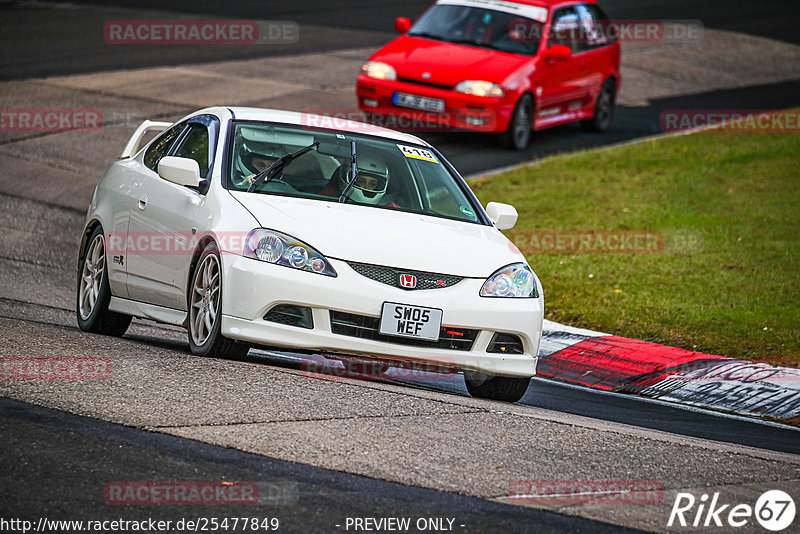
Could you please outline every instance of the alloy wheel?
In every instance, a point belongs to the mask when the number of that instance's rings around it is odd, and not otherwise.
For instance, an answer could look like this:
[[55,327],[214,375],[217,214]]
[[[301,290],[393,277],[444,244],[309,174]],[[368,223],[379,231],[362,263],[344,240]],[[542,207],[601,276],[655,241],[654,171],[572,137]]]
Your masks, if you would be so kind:
[[202,346],[208,340],[212,333],[219,309],[220,281],[220,268],[218,259],[215,254],[208,254],[196,271],[193,285],[190,310],[190,328],[192,339],[197,346]]
[[92,313],[97,303],[98,296],[100,292],[105,265],[105,257],[104,238],[102,233],[97,235],[88,248],[84,261],[81,275],[79,291],[79,312],[82,319],[87,320]]

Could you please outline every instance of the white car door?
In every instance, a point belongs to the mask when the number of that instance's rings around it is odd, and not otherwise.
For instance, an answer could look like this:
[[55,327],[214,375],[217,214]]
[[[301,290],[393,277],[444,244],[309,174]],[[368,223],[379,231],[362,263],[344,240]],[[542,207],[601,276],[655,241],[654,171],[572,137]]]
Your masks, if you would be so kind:
[[[104,222],[104,230],[106,234],[107,268],[112,295],[127,299],[126,242],[128,234],[130,212],[135,203],[136,195],[141,184],[141,176],[137,170],[140,166],[134,161],[130,160],[122,162],[117,162],[114,167],[116,172],[110,172],[106,174],[101,182],[94,201],[100,198],[102,203],[111,206],[109,213],[113,216]],[[91,209],[95,209],[97,205],[93,203]]]
[[186,290],[188,282],[188,274],[193,252],[192,242],[198,225],[198,213],[206,200],[199,190],[169,182],[160,177],[157,172],[159,159],[166,155],[191,158],[198,162],[202,179],[209,175],[209,162],[213,161],[213,155],[218,127],[217,119],[206,116],[192,118],[169,149],[156,158],[146,161],[147,167],[139,195],[137,206],[131,210],[129,232],[136,247],[135,253],[128,252],[128,290],[130,299],[179,310],[187,310]]

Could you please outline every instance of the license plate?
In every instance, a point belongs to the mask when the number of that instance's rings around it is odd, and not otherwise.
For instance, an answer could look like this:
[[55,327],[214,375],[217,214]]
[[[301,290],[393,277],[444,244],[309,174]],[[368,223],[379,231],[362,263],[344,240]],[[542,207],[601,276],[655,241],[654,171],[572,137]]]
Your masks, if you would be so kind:
[[381,334],[413,338],[434,341],[438,341],[440,332],[443,312],[441,309],[435,309],[387,302],[383,304],[379,330]]
[[445,102],[444,100],[402,93],[394,93],[393,98],[393,103],[398,106],[406,107],[428,111],[440,112],[444,112],[445,108]]

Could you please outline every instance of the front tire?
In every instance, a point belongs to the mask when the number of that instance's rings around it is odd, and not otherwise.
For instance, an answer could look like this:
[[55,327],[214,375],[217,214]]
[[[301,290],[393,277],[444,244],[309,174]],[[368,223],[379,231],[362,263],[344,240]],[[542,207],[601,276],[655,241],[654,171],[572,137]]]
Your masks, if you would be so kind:
[[521,399],[528,389],[530,382],[530,377],[524,378],[505,377],[489,375],[483,373],[471,371],[465,371],[464,376],[465,384],[470,394],[474,397],[513,403]]
[[104,236],[102,227],[97,226],[88,239],[86,247],[81,254],[79,263],[76,305],[77,322],[82,331],[99,334],[120,337],[126,332],[132,320],[131,316],[108,311],[111,296],[106,259],[106,252]]
[[607,131],[613,119],[615,107],[615,82],[609,78],[604,82],[596,101],[592,118],[582,121],[582,125],[587,131],[602,132]]
[[515,150],[524,150],[529,144],[532,134],[534,107],[534,103],[530,94],[524,94],[517,103],[513,112],[507,131],[502,135],[501,140],[502,144],[508,148]]
[[191,352],[196,355],[235,359],[244,357],[249,352],[249,345],[225,338],[221,333],[222,311],[222,277],[220,256],[215,243],[209,243],[203,251],[195,268],[189,290],[188,305],[189,303],[188,332],[189,344]]

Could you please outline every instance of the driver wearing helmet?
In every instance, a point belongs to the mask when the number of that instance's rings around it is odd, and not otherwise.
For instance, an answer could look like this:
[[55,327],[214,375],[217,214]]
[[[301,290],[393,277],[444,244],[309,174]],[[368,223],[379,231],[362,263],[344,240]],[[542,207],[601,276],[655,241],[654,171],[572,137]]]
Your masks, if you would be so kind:
[[[391,195],[387,193],[390,176],[389,170],[383,159],[371,152],[358,153],[358,173],[348,195],[349,198],[359,203],[396,208],[402,207],[391,200]],[[345,163],[340,166],[324,189],[318,194],[337,198],[344,191],[351,179],[352,167]]]
[[239,163],[238,167],[241,174],[241,179],[234,184],[238,187],[249,187],[252,183],[257,175],[265,170],[274,162],[279,158],[250,149],[244,144],[240,153]]

